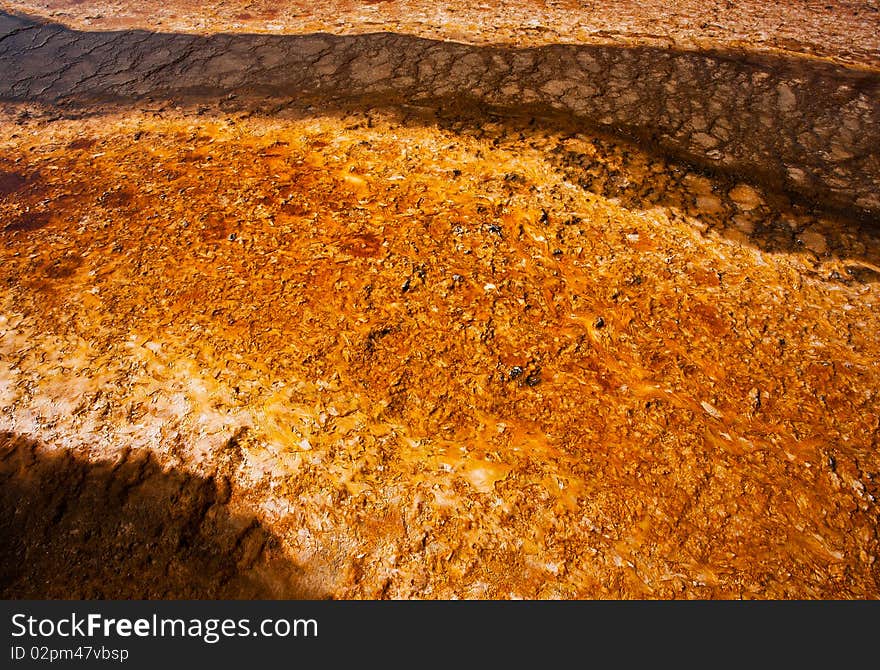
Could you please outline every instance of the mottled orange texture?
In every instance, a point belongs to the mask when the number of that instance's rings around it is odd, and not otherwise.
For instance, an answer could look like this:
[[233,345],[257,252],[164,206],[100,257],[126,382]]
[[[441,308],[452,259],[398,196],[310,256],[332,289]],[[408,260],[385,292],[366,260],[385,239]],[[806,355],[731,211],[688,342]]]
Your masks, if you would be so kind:
[[246,1],[0,0],[0,210],[0,489],[9,523],[0,524],[0,594],[6,597],[663,598],[880,598],[880,251],[877,147],[880,33],[877,1],[613,0],[606,2]]
[[0,392],[4,430],[89,460],[113,462],[127,452],[151,452],[162,466],[212,478],[221,466],[234,502],[274,535],[306,593],[350,598],[878,597],[878,437],[880,240],[871,229],[800,206],[754,185],[702,175],[623,143],[530,119],[457,111],[286,108],[272,115],[223,112],[221,107],[81,110],[65,119],[49,108],[7,103],[0,122]]

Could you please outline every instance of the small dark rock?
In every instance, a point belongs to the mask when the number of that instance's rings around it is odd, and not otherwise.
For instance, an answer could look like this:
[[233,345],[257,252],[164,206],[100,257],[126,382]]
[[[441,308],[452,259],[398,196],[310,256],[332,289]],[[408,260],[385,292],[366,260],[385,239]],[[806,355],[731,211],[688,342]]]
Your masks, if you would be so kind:
[[545,224],[549,222],[549,215],[546,209],[542,209],[542,213],[540,218],[539,221],[540,223]]
[[753,410],[757,411],[761,409],[761,391],[756,387],[749,391],[748,397],[751,402]]
[[488,231],[493,234],[496,234],[500,236],[502,233],[502,228],[495,224],[493,224],[488,226]]
[[533,387],[537,385],[541,382],[540,376],[540,372],[541,371],[537,370],[529,373],[525,380],[525,384],[530,387]]
[[600,316],[595,320],[594,325],[596,329],[600,329],[604,328],[605,324],[605,323],[604,319]]
[[[880,273],[871,268],[867,267],[852,266],[845,269],[848,276],[858,282],[863,283],[876,282],[880,281]],[[843,282],[848,282],[845,278]]]
[[235,241],[237,238],[237,234],[235,233],[231,233],[228,237],[229,241]]
[[518,366],[515,366],[510,369],[509,374],[509,379],[513,380],[517,379],[523,375],[524,371],[522,367]]
[[403,285],[401,287],[401,291],[404,293],[408,292],[411,288],[411,279],[413,278],[409,277],[411,278],[407,278]]

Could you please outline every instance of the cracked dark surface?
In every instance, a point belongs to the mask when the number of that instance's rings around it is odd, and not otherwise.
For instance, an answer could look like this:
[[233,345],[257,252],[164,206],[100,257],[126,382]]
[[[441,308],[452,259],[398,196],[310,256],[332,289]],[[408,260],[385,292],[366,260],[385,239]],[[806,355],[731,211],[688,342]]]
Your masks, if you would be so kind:
[[571,117],[575,123],[640,140],[674,156],[799,195],[814,204],[874,218],[880,210],[880,73],[820,61],[762,55],[678,52],[646,47],[551,45],[520,49],[500,46],[473,46],[387,33],[343,36],[331,35],[164,34],[143,31],[83,32],[4,13],[0,18],[0,66],[7,74],[0,86],[0,99],[66,105],[102,101],[130,103],[151,99],[189,102],[226,96],[244,107],[283,105],[284,99],[347,100],[362,98],[377,103],[441,106],[454,100],[494,109],[517,107]]
[[520,47],[553,44],[600,44],[637,45],[693,51],[718,48],[800,55],[859,66],[880,64],[880,4],[875,0],[799,0],[783,3],[769,3],[764,0],[603,0],[483,0],[479,3],[435,2],[428,0],[219,0],[168,0],[161,3],[127,0],[0,0],[0,9],[40,16],[80,30],[138,29],[200,34],[224,32],[285,34],[333,33],[352,34],[388,32],[470,44],[512,44]]

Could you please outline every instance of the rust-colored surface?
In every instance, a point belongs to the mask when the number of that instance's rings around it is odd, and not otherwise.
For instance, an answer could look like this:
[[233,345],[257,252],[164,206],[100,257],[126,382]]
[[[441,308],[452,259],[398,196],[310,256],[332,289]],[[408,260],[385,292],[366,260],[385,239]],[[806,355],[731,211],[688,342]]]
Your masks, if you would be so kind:
[[526,120],[399,117],[374,113],[265,119],[227,117],[217,110],[114,113],[52,122],[9,106],[3,119],[3,216],[2,400],[6,428],[57,448],[102,458],[121,449],[149,449],[174,467],[208,473],[233,448],[239,503],[257,511],[322,595],[349,597],[872,597],[877,595],[878,239],[855,226],[780,207],[752,187],[712,181],[608,141],[531,127]]
[[[67,102],[44,97],[38,73],[0,104],[0,465],[4,516],[0,518],[0,591],[7,597],[695,598],[877,598],[880,594],[880,338],[880,234],[873,218],[849,219],[761,186],[747,175],[714,175],[589,129],[565,116],[446,98],[378,103],[341,94],[256,103],[234,93],[215,95],[235,73],[225,61],[203,73],[210,93],[153,97],[142,79],[127,83],[141,97]],[[340,22],[322,24],[313,5],[138,3],[2,3],[2,7],[44,16],[82,31],[139,27],[165,31],[334,32],[390,30],[443,38],[527,44],[624,39],[797,52],[873,68],[876,3],[743,3],[682,2],[658,24],[659,3],[610,3],[604,12],[575,12],[567,3],[501,3],[440,9],[414,3],[347,3],[321,13]],[[89,69],[61,68],[72,91],[93,81]],[[75,57],[108,81],[119,74],[79,53]],[[791,90],[773,97],[794,110]]]

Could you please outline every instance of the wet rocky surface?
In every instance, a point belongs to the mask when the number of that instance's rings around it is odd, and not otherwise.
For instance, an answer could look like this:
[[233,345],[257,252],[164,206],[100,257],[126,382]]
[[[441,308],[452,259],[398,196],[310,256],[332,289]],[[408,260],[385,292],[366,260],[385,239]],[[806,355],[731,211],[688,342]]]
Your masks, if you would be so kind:
[[762,0],[607,0],[601,2],[578,0],[482,0],[478,3],[445,2],[440,4],[426,0],[287,0],[280,2],[269,0],[171,0],[161,3],[127,0],[2,0],[0,6],[10,11],[43,17],[82,30],[138,29],[162,32],[204,33],[237,32],[276,34],[330,33],[347,35],[386,32],[475,44],[511,44],[521,46],[556,44],[612,44],[652,46],[692,51],[722,49],[750,53],[759,52],[802,55],[857,65],[880,65],[880,4],[875,0],[800,0],[796,2],[770,3]]
[[820,204],[876,220],[880,212],[880,71],[848,67],[819,60],[755,54],[737,57],[715,51],[692,52],[624,45],[547,45],[536,47],[504,47],[445,42],[400,34],[324,35],[175,34],[140,31],[83,32],[8,14],[0,16],[0,65],[7,74],[0,86],[0,98],[68,105],[110,100],[129,102],[160,98],[186,104],[225,96],[248,108],[276,109],[308,97],[320,106],[361,98],[369,105],[405,103],[437,108],[464,102],[498,111],[530,107],[536,115],[564,114],[583,126],[642,141],[646,145],[724,173],[744,176]]
[[[0,84],[0,471],[5,499],[0,528],[7,538],[0,587],[7,597],[101,597],[584,598],[874,598],[880,593],[878,451],[880,237],[870,207],[838,207],[837,194],[871,193],[864,173],[807,193],[757,171],[712,168],[705,156],[683,161],[684,149],[663,151],[632,127],[660,127],[661,108],[639,106],[660,90],[626,69],[656,59],[658,73],[697,62],[675,53],[644,59],[642,50],[545,46],[522,70],[506,69],[527,51],[388,36],[267,36],[81,32],[7,16],[0,60],[14,75]],[[790,132],[818,129],[833,101],[855,101],[834,117],[833,146],[863,147],[841,164],[872,166],[873,74],[836,64],[808,65],[803,81],[783,68],[761,76],[758,60],[712,60],[701,88],[739,84],[755,99],[753,108],[708,110],[705,118],[741,119],[724,152],[765,145],[766,157],[799,156],[800,170],[830,181],[827,156],[794,150]],[[546,75],[577,62],[580,88],[587,55],[601,64],[595,103],[638,122],[626,129],[571,111],[581,97]],[[694,144],[699,103],[682,87],[674,94]],[[815,90],[839,91],[843,81],[860,81],[840,98],[813,101]],[[748,124],[751,113],[773,116],[777,136]],[[629,82],[643,99],[623,104],[614,82]],[[794,101],[778,87],[791,80]]]

